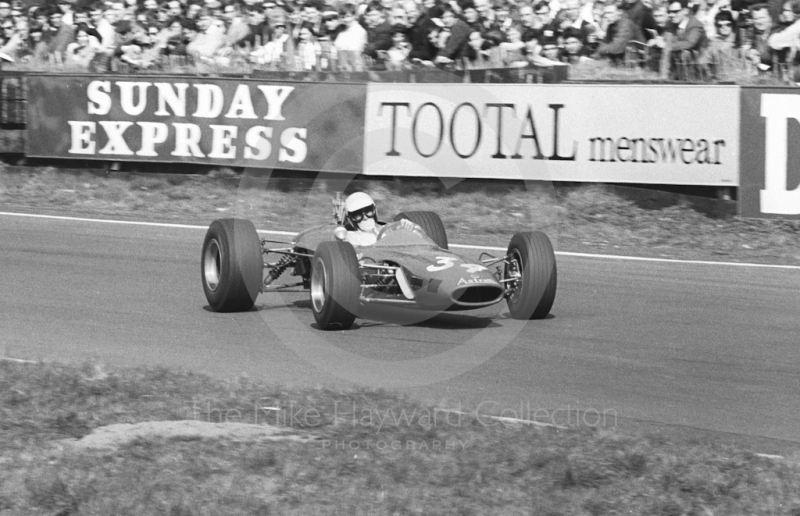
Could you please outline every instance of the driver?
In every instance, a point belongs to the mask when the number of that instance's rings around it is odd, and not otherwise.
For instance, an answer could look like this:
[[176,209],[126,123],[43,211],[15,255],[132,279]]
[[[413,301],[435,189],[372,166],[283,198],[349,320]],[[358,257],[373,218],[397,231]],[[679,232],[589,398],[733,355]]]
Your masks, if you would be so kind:
[[[368,246],[376,243],[378,234],[383,225],[378,224],[376,207],[374,201],[369,195],[363,192],[355,192],[346,198],[345,203],[344,226],[347,231],[347,241],[356,246]],[[417,225],[407,219],[403,219],[399,222],[399,226],[404,229],[414,229]]]

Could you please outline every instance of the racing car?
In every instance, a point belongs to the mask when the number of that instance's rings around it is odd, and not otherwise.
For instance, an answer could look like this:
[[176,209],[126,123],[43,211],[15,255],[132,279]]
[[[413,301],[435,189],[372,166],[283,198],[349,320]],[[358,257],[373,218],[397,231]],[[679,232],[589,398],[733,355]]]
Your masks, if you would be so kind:
[[[259,293],[299,287],[309,291],[312,310],[318,328],[322,330],[345,330],[351,328],[356,318],[369,306],[385,307],[390,310],[402,308],[437,313],[477,309],[505,301],[513,319],[543,319],[550,313],[556,295],[557,271],[554,251],[548,236],[541,231],[519,232],[512,236],[505,255],[497,257],[483,252],[476,261],[449,250],[447,234],[441,219],[434,211],[408,211],[397,214],[393,222],[383,225],[373,246],[355,246],[347,241],[347,231],[344,227],[344,204],[338,194],[334,199],[334,222],[300,232],[292,241],[261,239],[252,221],[241,219],[220,219],[212,222],[204,239],[201,262],[202,285],[210,308],[220,313],[252,310]],[[278,285],[274,282],[287,273],[297,278],[296,283]],[[414,223],[412,228],[398,222],[405,218]]]

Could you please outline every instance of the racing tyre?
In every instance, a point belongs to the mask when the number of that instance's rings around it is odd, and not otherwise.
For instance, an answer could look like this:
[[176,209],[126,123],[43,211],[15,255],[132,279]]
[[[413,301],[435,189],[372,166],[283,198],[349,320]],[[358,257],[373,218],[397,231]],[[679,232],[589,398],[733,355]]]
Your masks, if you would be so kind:
[[347,242],[337,241],[327,241],[319,244],[313,258],[311,274],[310,293],[315,320],[321,330],[345,330],[351,327],[356,317],[356,312],[359,304],[360,290],[361,285],[358,268],[358,260],[353,246]]
[[557,283],[557,270],[554,251],[551,242],[545,233],[539,231],[516,233],[511,239],[507,252],[507,261],[504,273],[504,280],[515,280],[505,284],[514,286],[507,298],[507,303],[513,318],[522,320],[535,319],[542,319],[549,314],[555,299]]
[[252,221],[237,219],[222,219],[213,221],[208,230],[203,244],[201,262],[201,275],[204,291],[211,309],[217,312],[238,312],[248,310],[252,308],[259,293],[262,281],[263,267],[262,249],[260,240]]
[[421,227],[427,236],[437,244],[441,249],[448,249],[448,240],[446,231],[441,219],[437,213],[428,211],[411,211],[400,213],[394,217],[394,221],[398,221],[402,219],[407,219]]

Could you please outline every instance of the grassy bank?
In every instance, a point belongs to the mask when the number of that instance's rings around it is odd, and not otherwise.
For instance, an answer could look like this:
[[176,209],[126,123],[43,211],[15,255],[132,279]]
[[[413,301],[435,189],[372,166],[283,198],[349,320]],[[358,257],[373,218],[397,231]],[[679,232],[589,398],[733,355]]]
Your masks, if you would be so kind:
[[[74,365],[0,363],[0,514],[162,515],[235,514],[534,514],[539,515],[618,514],[673,515],[689,514],[764,515],[800,513],[800,468],[797,456],[775,460],[758,456],[751,450],[698,441],[673,442],[653,435],[622,436],[599,426],[575,426],[564,429],[499,424],[465,406],[465,415],[446,414],[383,391],[288,390],[242,378],[223,381],[187,372],[158,369],[106,370],[96,364]],[[95,428],[120,422],[197,420],[216,422],[225,418],[255,425],[276,424],[286,433],[311,437],[307,442],[189,438],[141,437],[113,449],[86,449],[74,444]]]
[[334,191],[366,190],[378,200],[380,216],[387,218],[400,211],[419,209],[435,210],[443,217],[451,242],[478,242],[488,245],[505,246],[512,232],[534,228],[547,231],[559,251],[625,254],[656,257],[791,264],[800,266],[800,221],[740,219],[732,216],[732,202],[596,185],[567,185],[508,183],[469,181],[446,187],[437,182],[408,180],[280,179],[222,169],[203,174],[144,174],[4,166],[0,173],[0,205],[11,210],[206,224],[217,218],[234,216],[252,219],[260,229],[297,230],[331,221],[331,201]]

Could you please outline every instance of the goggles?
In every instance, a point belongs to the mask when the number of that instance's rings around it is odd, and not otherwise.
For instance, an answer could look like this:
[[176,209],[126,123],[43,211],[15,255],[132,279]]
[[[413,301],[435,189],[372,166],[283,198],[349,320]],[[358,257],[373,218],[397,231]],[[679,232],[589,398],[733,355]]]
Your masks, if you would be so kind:
[[366,218],[374,218],[376,213],[375,206],[371,205],[356,211],[348,213],[348,217],[355,223],[359,223]]

